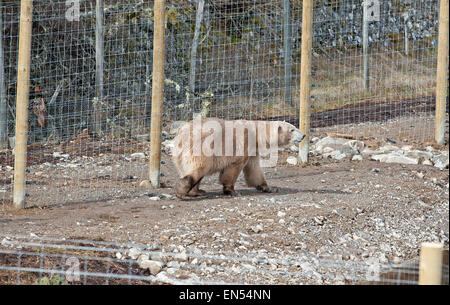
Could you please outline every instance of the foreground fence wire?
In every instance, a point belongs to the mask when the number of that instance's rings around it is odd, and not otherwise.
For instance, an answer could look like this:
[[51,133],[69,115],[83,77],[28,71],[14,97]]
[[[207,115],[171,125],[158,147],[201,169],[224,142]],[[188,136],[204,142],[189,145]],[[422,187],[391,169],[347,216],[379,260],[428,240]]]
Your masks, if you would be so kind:
[[[353,285],[368,284],[417,285],[419,272],[417,262],[399,265],[382,264],[374,260],[366,263],[330,260],[325,258],[292,256],[273,257],[269,255],[233,252],[229,253],[192,248],[184,249],[175,246],[163,249],[155,245],[129,244],[100,241],[79,240],[18,236],[2,236],[0,251],[0,284],[41,284],[50,285],[73,284],[235,284],[265,284],[269,283],[288,284],[349,284]],[[448,250],[443,261],[442,284],[448,284]],[[155,266],[145,262],[151,260]]]
[[[154,1],[142,1],[46,1],[34,0],[33,4],[27,158],[27,200],[40,205],[58,202],[94,200],[143,194],[136,186],[148,176],[151,110],[154,20]],[[311,90],[311,133],[315,135],[333,132],[380,140],[391,139],[401,143],[423,146],[434,139],[437,49],[439,24],[439,1],[374,1],[376,12],[367,19],[360,1],[340,0],[336,1],[314,1],[313,14]],[[172,122],[191,120],[194,114],[231,119],[285,120],[299,126],[299,114],[302,25],[302,1],[264,0],[200,1],[166,1],[165,17],[165,59],[164,96],[162,112],[162,141],[170,138]],[[11,205],[14,155],[19,21],[20,1],[1,1],[1,37],[0,88],[1,138],[0,199],[3,204]],[[161,174],[171,170],[163,164]],[[448,137],[448,122],[445,128]]]

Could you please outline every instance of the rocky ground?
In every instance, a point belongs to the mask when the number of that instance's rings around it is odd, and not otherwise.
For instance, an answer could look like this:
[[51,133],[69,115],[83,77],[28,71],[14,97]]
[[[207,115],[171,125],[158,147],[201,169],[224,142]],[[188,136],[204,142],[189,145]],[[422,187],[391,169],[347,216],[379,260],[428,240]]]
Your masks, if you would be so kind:
[[[202,186],[208,193],[208,198],[183,201],[175,199],[170,188],[175,177],[173,167],[167,162],[165,179],[168,189],[149,190],[134,197],[91,203],[72,203],[59,206],[37,207],[17,212],[6,207],[1,210],[0,229],[1,234],[32,234],[49,237],[129,242],[147,245],[148,256],[129,253],[131,247],[115,255],[117,259],[133,257],[145,269],[150,269],[149,279],[156,283],[201,282],[256,283],[311,283],[332,284],[367,280],[371,266],[407,263],[417,259],[420,243],[427,241],[441,241],[448,247],[449,181],[448,171],[419,161],[403,164],[374,161],[372,156],[389,155],[420,160],[428,155],[445,156],[445,152],[419,150],[424,156],[408,156],[414,149],[378,149],[379,154],[355,154],[337,162],[335,150],[328,152],[324,144],[323,153],[312,157],[312,164],[303,168],[287,164],[265,170],[270,184],[281,189],[277,194],[262,194],[246,187],[241,177],[236,186],[241,195],[237,197],[224,197],[216,177],[208,177]],[[323,138],[315,143],[315,150],[328,139]],[[354,156],[363,156],[364,161],[354,161]],[[282,156],[287,159],[289,155],[286,151]]]
[[[12,178],[13,168],[9,165],[2,165],[2,177],[5,182],[0,188],[3,204],[0,210],[0,235],[3,240],[0,249],[17,249],[17,243],[12,243],[17,235],[49,237],[61,240],[77,239],[125,243],[106,253],[89,253],[116,260],[118,272],[126,272],[120,265],[134,261],[133,272],[145,276],[149,283],[198,283],[331,284],[362,283],[369,281],[382,282],[378,272],[417,261],[421,243],[429,241],[442,242],[448,250],[449,236],[449,199],[448,146],[442,147],[405,141],[397,142],[389,138],[382,140],[322,130],[311,139],[310,162],[307,166],[297,166],[295,147],[281,150],[278,167],[264,169],[268,183],[278,188],[280,192],[267,194],[246,187],[243,178],[239,178],[236,187],[239,197],[223,196],[216,176],[205,178],[201,187],[208,192],[207,198],[182,201],[174,198],[172,188],[177,178],[175,170],[169,158],[170,141],[164,143],[162,189],[152,189],[147,181],[148,147],[136,144],[126,151],[113,151],[106,144],[98,147],[98,154],[85,154],[86,143],[76,143],[75,149],[64,147],[43,152],[44,163],[31,162],[27,176],[28,209],[14,211],[6,199],[11,197],[12,186],[8,179]],[[417,267],[402,272],[405,283],[413,283],[417,278]],[[0,250],[0,266],[16,264],[17,260],[2,256]],[[92,264],[93,272],[107,272],[96,264]],[[397,276],[385,283],[399,283]],[[0,271],[0,282],[5,278]],[[30,259],[31,266],[37,262]]]

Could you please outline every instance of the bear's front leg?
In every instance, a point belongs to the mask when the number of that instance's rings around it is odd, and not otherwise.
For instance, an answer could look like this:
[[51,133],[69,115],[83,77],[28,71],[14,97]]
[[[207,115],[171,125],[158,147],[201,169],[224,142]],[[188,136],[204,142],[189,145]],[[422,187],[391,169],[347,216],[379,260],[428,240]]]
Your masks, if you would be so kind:
[[196,182],[194,178],[191,176],[186,176],[178,181],[177,185],[175,187],[175,196],[181,199],[185,199],[185,196],[197,185],[199,181]]
[[191,197],[196,197],[205,195],[207,193],[203,190],[199,189],[200,183],[202,179],[200,179],[195,186],[191,189],[187,195]]

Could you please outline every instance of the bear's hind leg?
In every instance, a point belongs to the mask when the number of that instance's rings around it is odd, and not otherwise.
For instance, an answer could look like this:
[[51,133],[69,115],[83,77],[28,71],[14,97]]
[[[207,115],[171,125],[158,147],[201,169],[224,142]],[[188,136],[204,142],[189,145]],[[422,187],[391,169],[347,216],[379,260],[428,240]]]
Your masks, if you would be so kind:
[[237,179],[239,175],[242,170],[242,166],[238,166],[234,165],[226,168],[220,173],[219,181],[223,184],[223,193],[226,195],[234,196],[239,194],[234,190],[234,186]]

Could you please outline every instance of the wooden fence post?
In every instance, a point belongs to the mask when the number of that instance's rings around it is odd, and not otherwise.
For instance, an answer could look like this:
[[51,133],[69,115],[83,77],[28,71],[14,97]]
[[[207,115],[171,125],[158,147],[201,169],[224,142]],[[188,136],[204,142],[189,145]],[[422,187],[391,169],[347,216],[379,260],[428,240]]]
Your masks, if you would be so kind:
[[448,67],[449,45],[449,0],[441,0],[440,9],[439,35],[438,48],[437,78],[436,95],[436,107],[435,130],[435,142],[440,145],[445,145],[445,118],[448,83]]
[[150,162],[149,177],[153,187],[160,187],[160,173],[161,151],[161,139],[162,109],[164,94],[164,73],[165,51],[165,0],[155,0],[154,7],[154,34],[153,57],[153,68],[152,91],[152,102],[151,123]]
[[96,42],[95,46],[96,50],[96,63],[95,80],[95,84],[96,96],[93,105],[94,126],[95,132],[99,135],[103,134],[103,101],[104,65],[104,4],[103,0],[96,0],[96,27],[95,32]]
[[300,121],[299,123],[300,129],[306,136],[299,145],[299,160],[302,164],[308,162],[310,126],[310,119],[311,107],[310,102],[311,98],[310,94],[311,88],[311,66],[312,44],[312,31],[313,9],[313,0],[303,0],[302,21],[302,35],[301,58],[301,73],[300,96]]
[[14,179],[13,202],[15,208],[25,208],[25,183],[26,179],[25,175],[27,159],[27,142],[28,120],[29,85],[30,74],[31,52],[32,24],[32,0],[21,0],[20,19],[19,44],[19,49],[17,75],[17,89],[15,133],[15,148],[14,171]]
[[419,271],[419,285],[441,285],[442,273],[443,247],[442,243],[423,243],[421,246],[420,256]]

